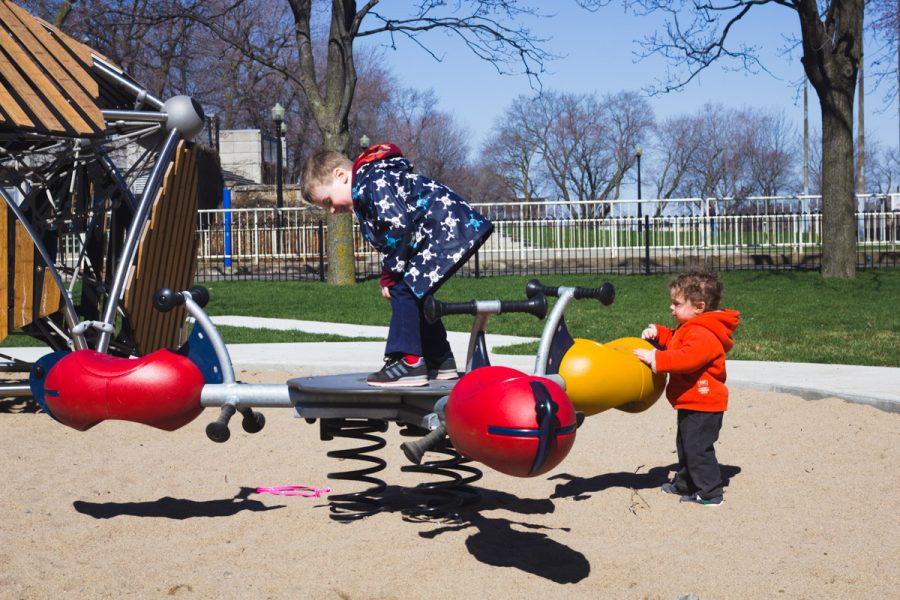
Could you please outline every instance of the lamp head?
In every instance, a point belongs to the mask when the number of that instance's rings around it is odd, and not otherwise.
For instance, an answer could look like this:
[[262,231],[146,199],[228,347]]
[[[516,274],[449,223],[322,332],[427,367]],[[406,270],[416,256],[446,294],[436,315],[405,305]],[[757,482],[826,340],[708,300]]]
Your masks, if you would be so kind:
[[280,103],[276,103],[271,109],[271,115],[273,122],[280,123],[284,121],[285,109]]

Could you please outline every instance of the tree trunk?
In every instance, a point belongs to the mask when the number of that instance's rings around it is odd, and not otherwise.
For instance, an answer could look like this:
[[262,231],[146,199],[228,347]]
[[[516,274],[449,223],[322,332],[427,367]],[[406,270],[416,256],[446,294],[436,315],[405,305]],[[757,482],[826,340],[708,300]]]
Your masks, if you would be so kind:
[[859,67],[862,57],[862,40],[864,9],[864,0],[830,0],[824,14],[820,16],[818,3],[814,0],[798,0],[797,7],[802,35],[803,54],[802,61],[805,72],[819,99],[822,117],[822,275],[827,278],[853,278],[856,274],[857,245],[855,212],[856,208],[853,147],[853,105]]
[[838,93],[829,94],[827,98],[821,98],[822,112],[822,228],[823,242],[822,273],[824,277],[843,278],[853,278],[856,273],[857,246],[855,213],[856,203],[854,180],[853,139],[853,92],[849,95]]
[[332,285],[350,285],[355,284],[355,272],[353,230],[353,214],[329,214],[326,219],[328,235],[327,250],[328,259],[327,282]]

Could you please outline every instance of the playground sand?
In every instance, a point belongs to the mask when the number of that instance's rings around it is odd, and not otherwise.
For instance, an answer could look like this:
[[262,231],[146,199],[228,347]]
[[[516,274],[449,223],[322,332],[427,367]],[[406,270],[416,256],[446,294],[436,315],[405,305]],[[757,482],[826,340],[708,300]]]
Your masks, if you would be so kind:
[[[702,600],[729,598],[900,598],[900,484],[900,415],[832,399],[809,401],[790,395],[734,390],[717,450],[728,481],[725,505],[713,509],[682,503],[658,490],[674,463],[675,413],[664,400],[637,416],[613,410],[587,419],[568,458],[553,472],[533,479],[516,479],[484,469],[481,502],[451,521],[406,518],[399,512],[387,512],[345,524],[331,520],[325,499],[256,494],[255,487],[298,484],[357,492],[359,484],[327,478],[329,472],[353,469],[353,461],[326,457],[326,451],[344,447],[339,441],[320,442],[318,428],[282,409],[266,409],[267,425],[261,434],[247,435],[234,423],[231,441],[220,445],[207,441],[203,430],[216,413],[210,409],[185,428],[170,433],[131,423],[105,422],[84,433],[61,426],[17,399],[0,400],[0,454],[5,490],[0,499],[0,598],[332,598],[341,599],[430,598],[514,598],[554,592],[565,598],[675,599],[691,593]],[[400,429],[392,425],[384,435],[388,445],[377,453],[389,463],[380,476],[393,486],[410,486],[430,478],[401,472]],[[243,381],[281,383],[291,376],[285,373],[242,373]]]

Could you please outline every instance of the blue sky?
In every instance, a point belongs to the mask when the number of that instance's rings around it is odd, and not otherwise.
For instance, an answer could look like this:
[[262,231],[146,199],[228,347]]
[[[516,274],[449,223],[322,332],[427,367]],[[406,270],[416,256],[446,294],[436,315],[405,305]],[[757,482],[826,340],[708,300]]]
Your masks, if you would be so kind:
[[[531,4],[544,6],[543,11],[557,13],[551,18],[530,20],[528,24],[537,36],[550,38],[543,46],[548,52],[564,57],[545,65],[548,72],[542,76],[543,88],[557,91],[606,94],[626,90],[640,91],[664,76],[667,66],[665,60],[659,57],[637,60],[638,40],[652,32],[661,21],[654,17],[637,17],[625,13],[620,4],[613,4],[594,13],[578,8],[573,0]],[[747,15],[734,32],[743,40],[760,46],[763,62],[772,74],[728,70],[716,64],[698,77],[684,91],[647,98],[659,119],[676,114],[693,113],[707,101],[731,107],[749,106],[781,110],[802,131],[802,96],[797,93],[797,84],[803,76],[798,49],[787,57],[782,51],[789,46],[788,36],[797,36],[799,29],[796,13],[781,6],[771,5],[756,8]],[[439,62],[411,43],[398,37],[398,50],[384,50],[384,60],[404,84],[417,89],[433,88],[440,100],[440,109],[451,113],[469,130],[476,145],[485,137],[494,122],[517,95],[533,93],[525,76],[500,76],[493,66],[477,58],[454,37],[432,33],[426,41],[443,60]],[[885,147],[898,147],[898,104],[885,106],[882,92],[869,83],[865,90],[867,140],[877,139]],[[814,91],[809,88],[811,125],[818,128],[819,108]],[[874,53],[874,43],[867,41],[867,51]]]

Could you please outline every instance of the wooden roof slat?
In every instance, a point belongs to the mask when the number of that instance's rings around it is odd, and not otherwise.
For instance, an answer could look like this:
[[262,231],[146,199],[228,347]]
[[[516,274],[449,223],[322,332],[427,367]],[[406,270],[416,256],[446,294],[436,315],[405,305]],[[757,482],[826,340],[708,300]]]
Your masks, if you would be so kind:
[[[98,130],[90,126],[72,106],[67,98],[58,87],[59,83],[46,74],[39,65],[29,55],[24,48],[28,47],[27,40],[15,37],[20,33],[15,31],[0,31],[0,42],[3,46],[4,50],[26,75],[36,90],[46,100],[45,105],[55,110],[65,122],[75,133],[83,135],[94,133]],[[40,46],[35,39],[32,50],[37,50]],[[51,58],[47,57],[48,62],[54,62]],[[48,121],[47,128],[52,129]],[[49,66],[44,64],[44,69]]]
[[24,11],[20,9],[18,14],[12,11],[8,2],[1,2],[0,7],[0,19],[6,22],[8,27],[14,30],[26,49],[30,50],[40,64],[47,69],[81,109],[87,113],[89,118],[98,129],[102,130],[105,126],[102,115],[94,100],[99,94],[99,87],[97,83],[48,32]]
[[18,103],[2,83],[0,83],[0,107],[10,118],[15,126],[21,127],[34,128],[35,124],[25,112],[21,108]]
[[[18,5],[8,0],[0,0],[6,6],[31,30],[69,71],[72,76],[82,85],[91,96],[95,98],[99,96],[99,85],[89,73],[89,69],[92,65],[92,58],[90,50],[79,52],[73,52],[60,38],[68,38],[47,22],[33,15]],[[87,48],[74,40],[72,41],[80,47]]]
[[[46,105],[41,97],[32,86],[38,82],[28,81],[21,76],[12,63],[19,63],[19,59],[16,55],[21,53],[21,49],[11,40],[11,36],[5,31],[0,31],[0,46],[5,56],[0,56],[0,73],[7,81],[11,87],[11,91],[14,96],[18,96],[19,100],[26,105],[39,121],[42,126],[53,133],[66,133],[66,129],[56,118]],[[44,75],[37,73],[41,78]],[[29,65],[34,69],[34,64]],[[29,73],[29,78],[33,74]]]

